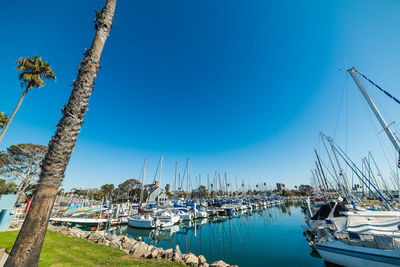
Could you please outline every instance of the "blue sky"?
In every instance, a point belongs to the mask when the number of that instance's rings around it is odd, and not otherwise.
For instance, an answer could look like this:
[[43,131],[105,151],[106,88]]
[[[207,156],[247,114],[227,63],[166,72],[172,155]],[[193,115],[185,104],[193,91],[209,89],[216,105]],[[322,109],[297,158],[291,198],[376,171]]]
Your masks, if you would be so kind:
[[[266,182],[271,186],[279,181],[292,187],[297,184],[310,183],[310,170],[314,163],[313,148],[321,149],[318,133],[322,131],[334,136],[357,162],[371,149],[384,170],[389,171],[361,97],[352,82],[341,69],[354,65],[362,72],[394,94],[400,96],[399,84],[400,56],[400,2],[396,1],[287,1],[227,1],[136,1],[118,0],[113,28],[103,53],[102,66],[79,139],[66,173],[63,188],[98,186],[108,182],[118,184],[127,178],[138,178],[144,158],[148,161],[148,183],[152,180],[160,154],[164,153],[164,174],[162,183],[172,183],[176,160],[179,165],[179,172],[183,172],[186,158],[191,157],[191,176],[226,172],[232,183],[235,177],[248,183]],[[84,49],[89,47],[94,34],[93,19],[95,10],[99,10],[104,1],[66,1],[7,1],[0,12],[0,23],[4,26],[0,46],[2,82],[0,110],[10,114],[22,93],[15,69],[15,61],[22,56],[39,55],[50,62],[58,78],[57,82],[48,82],[47,86],[29,93],[0,147],[4,149],[11,144],[29,142],[47,145],[61,116],[61,108],[67,101]],[[390,119],[396,120],[400,108],[371,87],[371,92],[381,104]],[[379,138],[388,143],[381,133]]]

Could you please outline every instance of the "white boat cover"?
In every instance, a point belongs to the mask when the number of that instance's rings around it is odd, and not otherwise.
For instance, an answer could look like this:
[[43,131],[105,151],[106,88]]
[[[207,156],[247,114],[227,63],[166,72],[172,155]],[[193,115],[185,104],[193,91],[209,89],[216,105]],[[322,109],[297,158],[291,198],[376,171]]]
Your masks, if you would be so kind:
[[393,218],[383,217],[373,217],[355,216],[347,217],[347,222],[343,230],[343,231],[356,233],[361,234],[365,234],[393,236],[400,237],[400,232],[399,228],[400,224],[400,218],[396,218],[392,217]]

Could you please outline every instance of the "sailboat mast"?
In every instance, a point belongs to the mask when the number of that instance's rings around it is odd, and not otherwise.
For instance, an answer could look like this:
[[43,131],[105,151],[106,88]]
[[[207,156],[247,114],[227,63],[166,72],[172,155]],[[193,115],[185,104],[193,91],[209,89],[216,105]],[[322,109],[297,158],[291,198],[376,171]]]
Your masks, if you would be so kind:
[[237,181],[237,177],[235,174],[235,184],[236,194],[238,191]]
[[163,158],[163,154],[162,153],[160,159],[160,163],[159,178],[159,185],[161,186],[162,171]]
[[210,192],[209,187],[209,174],[207,174],[207,191]]
[[321,131],[320,135],[324,145],[326,151],[330,162],[332,166],[333,171],[336,178],[336,181],[338,185],[338,189],[340,190],[344,193],[343,185],[341,183],[340,178],[338,174],[332,159],[326,143],[325,140],[325,136]]
[[[187,160],[187,167],[186,171],[188,172],[186,174],[187,178],[186,176],[187,180],[187,193],[189,197],[189,157]],[[188,196],[187,199],[189,199]]]
[[178,162],[176,161],[175,169],[174,182],[174,192],[176,192],[176,184],[177,172],[177,168]]
[[140,207],[141,207],[143,199],[144,187],[144,181],[146,170],[146,158],[144,161],[143,171],[142,180],[141,192],[140,197]]
[[395,148],[395,149],[398,153],[400,150],[400,145],[397,139],[387,124],[378,110],[375,104],[366,91],[363,85],[359,79],[355,72],[356,70],[353,66],[352,68],[348,70],[348,71],[352,77],[365,99],[377,118],[383,129],[392,143]]
[[314,148],[315,155],[316,153],[317,161],[318,161],[317,168],[320,173],[321,177],[323,177],[326,187],[327,190],[329,188],[326,177],[321,164],[319,156],[316,150]]
[[[372,110],[386,133],[389,139],[393,145],[396,151],[400,153],[400,145],[397,138],[395,136],[379,112],[375,104],[366,91],[364,87],[358,77],[355,73],[356,69],[353,67],[347,71],[350,73],[350,74],[366,100]],[[400,178],[398,176],[397,187],[398,185],[399,201],[400,203]]]
[[339,169],[339,175],[342,177],[343,181],[343,188],[345,192],[344,192],[347,196],[352,202],[352,198],[347,179],[345,174],[342,168],[338,158],[335,150],[334,147],[333,141],[331,137],[327,137],[327,139],[331,146],[331,149],[336,160],[337,165]]

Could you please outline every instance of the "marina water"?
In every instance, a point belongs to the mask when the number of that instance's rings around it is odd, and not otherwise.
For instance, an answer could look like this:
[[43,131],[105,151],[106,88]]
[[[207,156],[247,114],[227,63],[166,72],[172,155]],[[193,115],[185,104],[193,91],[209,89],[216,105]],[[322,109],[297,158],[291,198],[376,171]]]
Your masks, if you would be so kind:
[[165,230],[155,229],[136,229],[125,225],[110,229],[113,233],[126,235],[164,249],[173,248],[178,244],[183,253],[192,253],[205,256],[208,262],[213,262],[221,259],[225,262],[243,267],[266,266],[324,266],[324,261],[311,255],[311,249],[308,245],[303,234],[302,226],[304,222],[304,216],[301,210],[301,203],[289,203],[282,204],[282,205],[251,213],[200,221],[183,223]]

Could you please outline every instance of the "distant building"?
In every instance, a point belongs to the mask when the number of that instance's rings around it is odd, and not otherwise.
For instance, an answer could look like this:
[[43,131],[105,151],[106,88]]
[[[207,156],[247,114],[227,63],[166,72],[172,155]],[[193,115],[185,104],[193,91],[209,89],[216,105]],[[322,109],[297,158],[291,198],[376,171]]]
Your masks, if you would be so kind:
[[277,190],[280,191],[286,190],[285,185],[285,184],[280,183],[276,183]]
[[168,202],[168,197],[166,193],[163,189],[159,187],[159,182],[157,181],[156,180],[154,184],[145,185],[144,188],[144,189],[148,194],[148,196],[146,202],[149,203],[158,203],[162,204],[166,202]]

